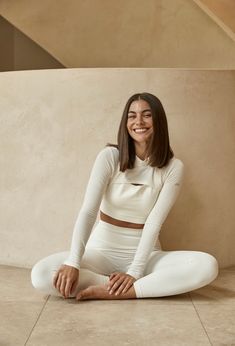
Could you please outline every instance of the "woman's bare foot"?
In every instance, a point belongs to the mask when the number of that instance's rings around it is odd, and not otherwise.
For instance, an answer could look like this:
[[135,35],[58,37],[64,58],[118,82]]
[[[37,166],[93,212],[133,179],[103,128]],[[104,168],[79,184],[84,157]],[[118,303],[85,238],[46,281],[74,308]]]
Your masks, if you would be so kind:
[[78,300],[82,300],[101,299],[132,299],[136,298],[136,294],[133,286],[129,288],[127,292],[123,294],[115,295],[115,293],[111,294],[110,295],[106,285],[97,285],[95,286],[90,286],[85,289],[81,290],[77,295],[76,299]]

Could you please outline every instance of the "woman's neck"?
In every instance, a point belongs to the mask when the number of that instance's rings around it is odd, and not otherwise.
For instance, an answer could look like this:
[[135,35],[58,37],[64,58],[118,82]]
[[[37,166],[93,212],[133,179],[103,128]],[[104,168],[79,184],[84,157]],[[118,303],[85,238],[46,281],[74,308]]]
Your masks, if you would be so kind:
[[135,148],[136,155],[142,160],[145,160],[146,156],[146,145],[136,145]]

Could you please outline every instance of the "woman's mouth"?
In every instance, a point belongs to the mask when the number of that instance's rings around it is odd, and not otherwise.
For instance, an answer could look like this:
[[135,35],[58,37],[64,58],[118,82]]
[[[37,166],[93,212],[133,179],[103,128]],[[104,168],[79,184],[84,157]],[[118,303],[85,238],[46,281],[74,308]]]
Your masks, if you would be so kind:
[[143,133],[147,131],[149,129],[145,128],[139,128],[132,130],[136,133]]

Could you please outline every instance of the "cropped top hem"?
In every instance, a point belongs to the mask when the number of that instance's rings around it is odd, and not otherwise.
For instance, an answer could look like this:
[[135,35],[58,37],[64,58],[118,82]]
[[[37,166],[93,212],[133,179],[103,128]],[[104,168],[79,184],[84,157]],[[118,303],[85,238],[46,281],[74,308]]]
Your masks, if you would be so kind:
[[102,210],[102,212],[109,216],[118,220],[133,223],[140,224],[144,224],[146,220],[147,219],[143,217],[133,216],[130,214],[123,214],[115,210],[115,212],[111,209],[105,208],[103,205]]

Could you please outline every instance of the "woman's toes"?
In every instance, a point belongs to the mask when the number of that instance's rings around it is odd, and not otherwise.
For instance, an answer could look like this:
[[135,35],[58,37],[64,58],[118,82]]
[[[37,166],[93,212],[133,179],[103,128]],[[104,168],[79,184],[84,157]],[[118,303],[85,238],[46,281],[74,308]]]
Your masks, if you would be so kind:
[[82,294],[83,293],[79,292],[76,297],[77,300],[82,300]]
[[110,299],[111,296],[110,296],[106,286],[102,286],[96,285],[98,286],[89,286],[88,288],[84,289],[79,292],[78,293],[76,297],[77,300],[94,299]]
[[79,300],[83,300],[87,299],[92,296],[92,291],[90,287],[89,287],[85,289],[80,291],[77,295],[76,299]]
[[84,294],[84,290],[82,290],[77,294],[76,299],[78,300],[82,300],[83,299],[85,295]]

